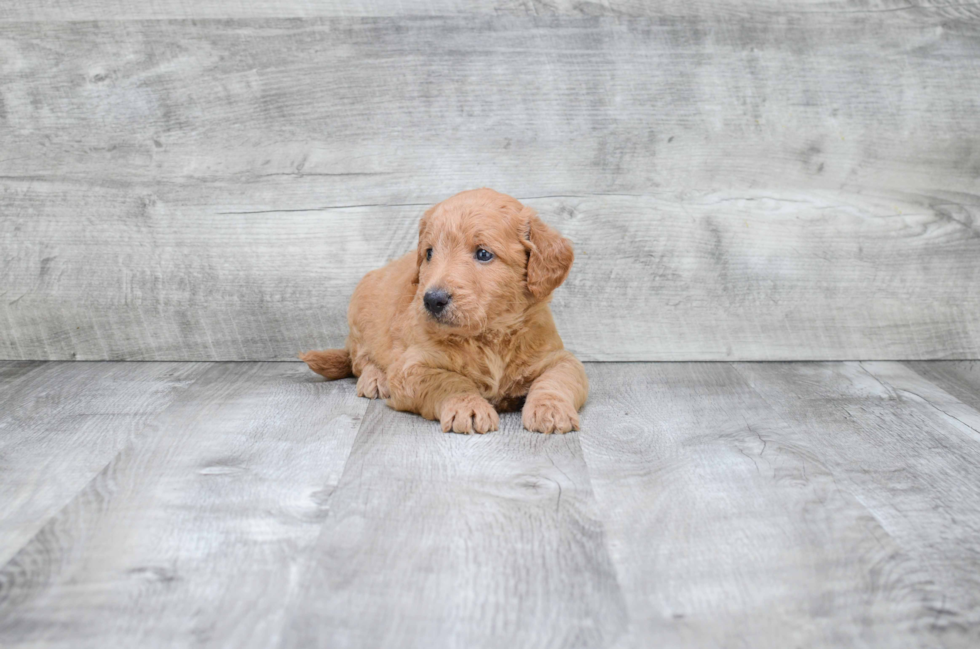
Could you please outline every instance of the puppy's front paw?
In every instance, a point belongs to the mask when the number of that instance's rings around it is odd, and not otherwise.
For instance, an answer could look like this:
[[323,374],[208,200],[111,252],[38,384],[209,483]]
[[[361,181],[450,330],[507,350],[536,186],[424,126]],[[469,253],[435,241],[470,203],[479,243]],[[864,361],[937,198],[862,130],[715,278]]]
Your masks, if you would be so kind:
[[527,400],[522,412],[522,424],[529,431],[548,434],[553,433],[565,433],[579,429],[579,417],[574,407],[569,402],[549,397]]
[[443,432],[470,433],[485,433],[499,428],[499,417],[494,408],[482,397],[476,394],[461,394],[449,398],[441,405],[440,420]]
[[366,365],[358,379],[356,388],[358,396],[366,397],[372,399],[381,398],[386,399],[391,396],[385,372],[374,365]]

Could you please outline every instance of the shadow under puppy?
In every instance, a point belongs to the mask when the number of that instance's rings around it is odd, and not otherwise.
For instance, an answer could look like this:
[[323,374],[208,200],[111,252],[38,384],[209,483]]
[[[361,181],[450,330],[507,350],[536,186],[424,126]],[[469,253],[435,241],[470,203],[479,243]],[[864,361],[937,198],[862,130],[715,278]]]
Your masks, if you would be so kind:
[[522,419],[526,429],[544,433],[575,431],[580,426],[577,412],[587,399],[588,383],[582,364],[564,348],[548,306],[552,292],[567,278],[574,256],[570,241],[542,222],[534,211],[511,197],[487,188],[459,193],[428,210],[420,221],[418,250],[367,274],[356,287],[348,309],[349,335],[344,349],[312,351],[300,356],[312,370],[331,380],[357,375],[357,394],[370,398],[385,398],[391,407],[441,421],[443,431],[486,433],[499,427],[498,411],[514,410],[524,401]]

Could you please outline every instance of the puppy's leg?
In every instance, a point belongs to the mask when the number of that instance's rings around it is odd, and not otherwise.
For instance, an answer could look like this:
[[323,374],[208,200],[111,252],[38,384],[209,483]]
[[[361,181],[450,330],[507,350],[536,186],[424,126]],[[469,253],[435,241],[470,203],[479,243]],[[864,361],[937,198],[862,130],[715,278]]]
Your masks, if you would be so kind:
[[546,434],[556,432],[565,433],[579,428],[578,410],[585,402],[588,392],[588,382],[583,365],[567,351],[557,362],[544,372],[532,383],[522,411],[522,423],[527,430]]
[[384,371],[372,363],[368,363],[363,368],[357,382],[357,395],[372,399],[381,398],[386,399],[391,396],[386,375]]
[[474,382],[455,372],[421,366],[414,366],[391,372],[389,378],[391,393],[388,405],[398,410],[415,412],[426,418],[440,421],[443,432],[470,433],[485,433],[499,428],[499,416],[491,404],[480,395]]

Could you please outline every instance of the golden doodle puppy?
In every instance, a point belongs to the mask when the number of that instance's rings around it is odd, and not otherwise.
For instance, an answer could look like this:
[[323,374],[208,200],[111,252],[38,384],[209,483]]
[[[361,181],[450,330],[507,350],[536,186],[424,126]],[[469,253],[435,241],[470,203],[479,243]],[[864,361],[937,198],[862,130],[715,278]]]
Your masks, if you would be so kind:
[[367,274],[355,289],[348,309],[349,335],[344,349],[307,352],[301,356],[312,370],[331,380],[357,375],[357,394],[370,398],[385,398],[391,407],[440,421],[444,432],[485,433],[499,428],[498,411],[515,410],[523,403],[522,425],[529,430],[544,433],[576,431],[580,425],[577,412],[587,399],[588,381],[582,364],[564,348],[548,306],[552,292],[566,279],[574,258],[571,242],[541,221],[535,212],[511,197],[487,188],[459,193],[428,210],[419,223],[418,250]]

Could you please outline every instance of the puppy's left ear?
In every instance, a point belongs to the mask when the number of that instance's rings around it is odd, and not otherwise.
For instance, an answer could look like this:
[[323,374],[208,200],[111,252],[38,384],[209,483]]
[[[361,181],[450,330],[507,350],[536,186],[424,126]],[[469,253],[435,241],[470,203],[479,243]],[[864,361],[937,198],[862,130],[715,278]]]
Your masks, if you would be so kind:
[[527,225],[525,246],[529,249],[527,268],[527,284],[529,292],[537,299],[544,299],[565,281],[573,263],[574,255],[572,243],[558,232],[543,222],[532,209],[524,207]]

